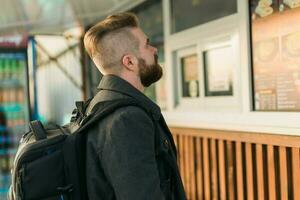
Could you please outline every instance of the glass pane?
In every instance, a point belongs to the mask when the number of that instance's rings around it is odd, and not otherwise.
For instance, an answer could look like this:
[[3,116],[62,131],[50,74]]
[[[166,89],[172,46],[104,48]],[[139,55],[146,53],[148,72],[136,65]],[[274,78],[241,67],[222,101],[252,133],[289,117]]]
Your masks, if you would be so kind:
[[[140,26],[141,28],[146,34],[149,38],[150,39],[150,43],[156,47],[163,45],[163,27],[162,6],[162,2],[159,0],[160,1],[145,2],[147,3],[143,4],[139,7],[135,8],[132,12],[134,12],[138,17],[140,22]],[[159,50],[163,50],[163,47],[162,49]]]
[[300,23],[300,5],[299,1],[285,1],[281,0],[277,1],[251,1],[250,5],[251,15],[252,58],[254,93],[254,109],[262,111],[300,111]]
[[237,12],[237,0],[179,0],[171,0],[171,9],[172,25],[171,29],[172,33],[174,33],[194,26],[198,25],[233,14]]
[[233,96],[233,79],[232,75],[233,65],[233,60],[231,46],[225,46],[225,47],[213,49],[207,51],[203,53],[204,59],[205,82],[205,96]]
[[198,55],[195,54],[191,55],[181,58],[182,86],[182,96],[185,97],[199,97],[199,86],[198,71],[198,67],[197,56]]

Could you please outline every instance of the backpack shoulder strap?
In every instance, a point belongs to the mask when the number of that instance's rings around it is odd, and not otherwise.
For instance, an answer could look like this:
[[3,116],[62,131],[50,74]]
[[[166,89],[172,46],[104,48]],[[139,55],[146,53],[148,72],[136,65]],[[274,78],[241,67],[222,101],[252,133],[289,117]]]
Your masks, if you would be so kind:
[[132,106],[136,106],[142,109],[152,118],[150,114],[150,111],[144,106],[143,106],[135,100],[133,99],[117,99],[115,100],[99,102],[93,106],[91,113],[83,118],[80,124],[80,128],[75,132],[78,132],[88,127],[100,119],[102,119],[114,111],[122,107]]
[[70,121],[73,122],[78,121],[76,120],[80,120],[85,116],[85,112],[87,108],[91,102],[93,98],[90,98],[86,101],[76,101],[75,103],[76,107],[72,112],[72,116]]
[[45,139],[47,138],[47,134],[42,124],[39,120],[34,120],[29,123],[30,129],[31,129],[36,140],[36,141],[40,140]]

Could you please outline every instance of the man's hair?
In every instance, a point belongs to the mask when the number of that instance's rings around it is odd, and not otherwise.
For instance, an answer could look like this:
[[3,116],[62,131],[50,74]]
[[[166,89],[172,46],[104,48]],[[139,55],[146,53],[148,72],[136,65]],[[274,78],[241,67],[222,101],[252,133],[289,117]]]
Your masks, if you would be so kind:
[[131,33],[131,28],[135,28],[139,26],[137,17],[132,13],[125,12],[127,13],[122,13],[111,15],[106,18],[92,27],[88,30],[84,37],[84,45],[86,50],[99,69],[103,69],[105,71],[116,71],[116,67],[118,70],[121,64],[121,60],[124,55],[128,53],[138,54],[138,48],[139,42],[137,38]]

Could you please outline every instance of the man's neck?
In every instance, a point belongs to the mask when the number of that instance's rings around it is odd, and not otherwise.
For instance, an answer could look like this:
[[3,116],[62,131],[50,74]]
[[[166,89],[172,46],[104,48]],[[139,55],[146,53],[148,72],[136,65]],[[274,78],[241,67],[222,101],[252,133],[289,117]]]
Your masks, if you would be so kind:
[[134,87],[138,90],[143,93],[145,88],[142,84],[139,77],[133,75],[119,74],[118,76],[128,82]]

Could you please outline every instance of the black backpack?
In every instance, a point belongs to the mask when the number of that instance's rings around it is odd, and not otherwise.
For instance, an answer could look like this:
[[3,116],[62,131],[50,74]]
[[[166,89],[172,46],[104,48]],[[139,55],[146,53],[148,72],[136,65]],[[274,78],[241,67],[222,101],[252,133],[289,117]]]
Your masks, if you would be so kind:
[[16,154],[12,171],[12,184],[7,197],[11,200],[87,200],[85,173],[85,162],[86,132],[89,127],[117,109],[126,106],[138,106],[145,110],[146,109],[133,100],[116,100],[97,103],[93,108],[91,114],[86,117],[85,112],[87,105],[82,102],[76,102],[77,109],[73,111],[74,116],[72,118],[71,123],[61,127],[44,128],[40,121],[35,121],[30,122],[30,131],[24,134],[21,140]]

